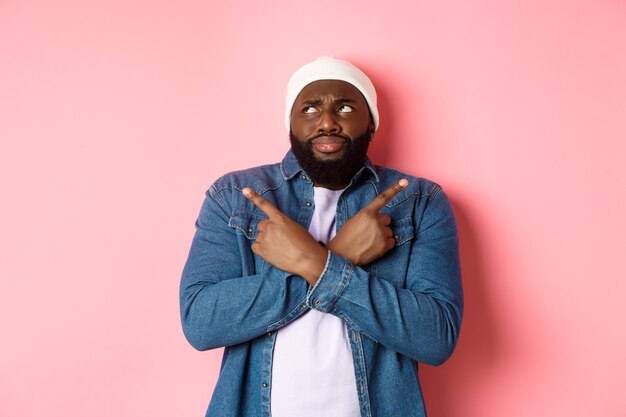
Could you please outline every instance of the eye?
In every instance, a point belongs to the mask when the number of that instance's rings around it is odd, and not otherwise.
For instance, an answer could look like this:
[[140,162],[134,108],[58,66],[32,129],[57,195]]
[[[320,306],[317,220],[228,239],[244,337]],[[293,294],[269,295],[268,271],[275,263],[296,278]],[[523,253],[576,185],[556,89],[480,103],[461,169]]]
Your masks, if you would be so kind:
[[305,113],[313,113],[317,112],[317,109],[315,107],[311,106],[307,106],[303,108],[302,112]]
[[338,111],[342,113],[351,112],[353,111],[353,108],[351,106],[345,105],[341,105],[340,107],[339,105]]

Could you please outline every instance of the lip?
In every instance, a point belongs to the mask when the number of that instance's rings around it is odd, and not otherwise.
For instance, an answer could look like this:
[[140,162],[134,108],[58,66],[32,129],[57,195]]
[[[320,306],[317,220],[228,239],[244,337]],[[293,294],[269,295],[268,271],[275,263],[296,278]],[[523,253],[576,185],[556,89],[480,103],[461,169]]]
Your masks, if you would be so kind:
[[346,139],[336,136],[319,136],[311,141],[312,147],[317,151],[324,154],[334,153],[338,152],[344,148],[346,141]]

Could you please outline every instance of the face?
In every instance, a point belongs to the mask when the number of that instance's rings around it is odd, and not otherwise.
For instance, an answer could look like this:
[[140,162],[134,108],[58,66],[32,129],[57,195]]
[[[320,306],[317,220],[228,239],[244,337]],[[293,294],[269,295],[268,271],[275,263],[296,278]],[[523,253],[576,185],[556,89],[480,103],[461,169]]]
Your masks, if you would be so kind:
[[353,176],[363,165],[374,128],[367,102],[357,88],[347,82],[335,80],[320,80],[307,85],[296,98],[291,114],[291,136],[292,148],[297,159],[316,185],[334,189],[345,188]]

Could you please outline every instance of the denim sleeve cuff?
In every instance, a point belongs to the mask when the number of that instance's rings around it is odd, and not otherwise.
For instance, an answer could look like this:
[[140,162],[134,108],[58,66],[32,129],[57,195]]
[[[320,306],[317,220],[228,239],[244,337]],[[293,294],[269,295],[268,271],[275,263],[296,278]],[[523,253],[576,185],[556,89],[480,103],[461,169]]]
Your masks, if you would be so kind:
[[329,251],[327,262],[324,270],[320,276],[314,287],[311,288],[306,297],[306,305],[311,308],[323,312],[327,312],[332,308],[334,304],[348,284],[352,275],[354,267],[351,263],[339,256]]

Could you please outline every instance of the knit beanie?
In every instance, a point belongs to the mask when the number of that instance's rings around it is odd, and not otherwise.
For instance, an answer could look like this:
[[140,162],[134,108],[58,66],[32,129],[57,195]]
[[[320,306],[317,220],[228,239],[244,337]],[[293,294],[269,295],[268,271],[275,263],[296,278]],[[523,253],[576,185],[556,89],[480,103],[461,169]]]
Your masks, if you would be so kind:
[[290,119],[292,108],[297,97],[304,87],[315,81],[322,80],[341,80],[349,83],[358,89],[366,100],[373,119],[375,129],[377,129],[379,124],[379,115],[377,107],[377,95],[374,86],[369,78],[357,67],[347,61],[328,56],[322,56],[314,61],[304,65],[293,74],[290,79],[287,86],[286,103],[286,125],[287,131],[290,131]]

